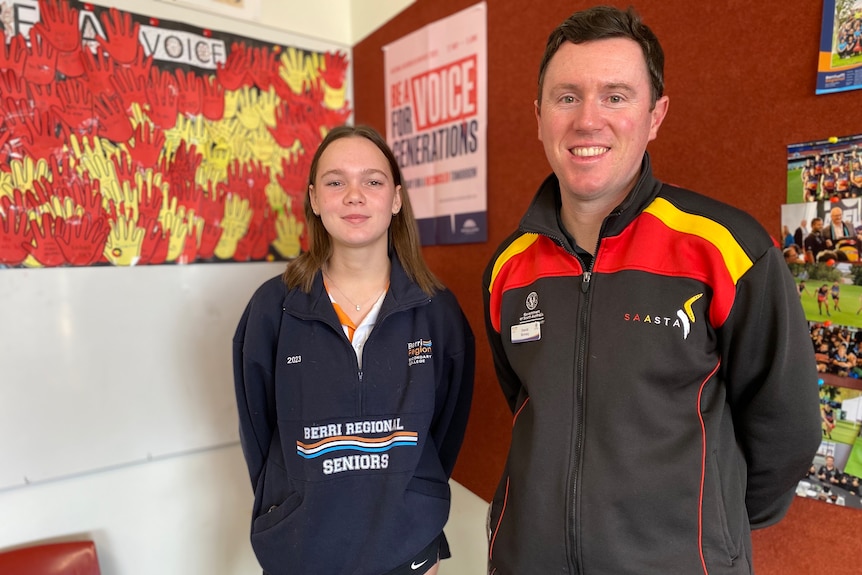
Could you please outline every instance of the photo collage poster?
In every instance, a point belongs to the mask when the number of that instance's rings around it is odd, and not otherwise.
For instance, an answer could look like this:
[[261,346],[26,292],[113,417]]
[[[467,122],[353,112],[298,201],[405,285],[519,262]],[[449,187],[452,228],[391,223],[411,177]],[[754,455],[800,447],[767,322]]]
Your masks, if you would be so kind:
[[793,274],[808,325],[817,364],[822,441],[808,472],[798,483],[796,495],[844,507],[862,509],[862,378],[862,229],[862,135],[852,135],[790,145],[787,154],[787,199],[782,208],[780,241],[789,268]]

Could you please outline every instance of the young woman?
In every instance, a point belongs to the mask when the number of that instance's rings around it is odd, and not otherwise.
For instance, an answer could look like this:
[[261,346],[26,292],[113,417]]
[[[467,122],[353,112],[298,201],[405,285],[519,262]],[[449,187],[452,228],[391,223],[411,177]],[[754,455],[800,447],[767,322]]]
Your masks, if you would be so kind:
[[475,353],[473,333],[454,296],[431,274],[421,255],[417,229],[397,161],[381,136],[371,128],[343,126],[330,131],[312,159],[304,209],[310,236],[309,250],[290,262],[284,274],[263,284],[253,296],[240,321],[234,340],[234,368],[241,441],[255,495],[251,533],[252,546],[266,574],[327,574],[388,575],[436,573],[439,559],[451,556],[443,531],[450,508],[448,482],[462,441],[472,398]]

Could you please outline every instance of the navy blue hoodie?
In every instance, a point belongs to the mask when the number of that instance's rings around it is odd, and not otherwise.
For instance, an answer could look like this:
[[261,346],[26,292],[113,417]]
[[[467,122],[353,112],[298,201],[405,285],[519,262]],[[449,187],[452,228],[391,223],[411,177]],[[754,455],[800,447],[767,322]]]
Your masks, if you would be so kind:
[[409,279],[397,259],[393,256],[390,283],[375,326],[363,350],[362,369],[338,319],[318,273],[310,294],[297,289],[287,290],[280,276],[267,281],[255,292],[240,321],[234,339],[234,371],[241,441],[255,495],[250,539],[260,564],[268,574],[381,575],[409,560],[440,535],[448,518],[450,502],[449,481],[463,438],[472,396],[475,355],[474,336],[453,294],[445,289],[430,298]]

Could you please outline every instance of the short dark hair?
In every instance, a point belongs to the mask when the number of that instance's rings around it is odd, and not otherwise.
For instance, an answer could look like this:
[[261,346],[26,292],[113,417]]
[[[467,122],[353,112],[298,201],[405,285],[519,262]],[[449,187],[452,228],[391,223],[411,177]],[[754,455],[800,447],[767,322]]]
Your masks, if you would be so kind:
[[664,53],[657,38],[650,28],[643,23],[631,6],[625,11],[609,6],[598,6],[574,13],[557,27],[549,36],[539,70],[538,85],[538,101],[541,106],[543,83],[547,67],[551,59],[564,42],[579,44],[591,41],[612,38],[628,38],[636,42],[642,49],[651,81],[651,101],[652,107],[663,94],[664,84],[663,72],[664,64]]

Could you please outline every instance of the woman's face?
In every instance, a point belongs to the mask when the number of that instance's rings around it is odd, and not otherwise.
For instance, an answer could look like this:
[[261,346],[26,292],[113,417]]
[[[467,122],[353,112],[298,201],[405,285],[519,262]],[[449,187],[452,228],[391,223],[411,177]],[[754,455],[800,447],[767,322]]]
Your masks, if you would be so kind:
[[388,242],[388,231],[392,218],[401,208],[401,187],[394,184],[392,173],[386,158],[373,142],[361,136],[350,136],[333,141],[320,156],[313,185],[308,188],[313,211],[319,215],[324,226],[332,239],[334,249],[349,248],[379,247],[385,250]]

